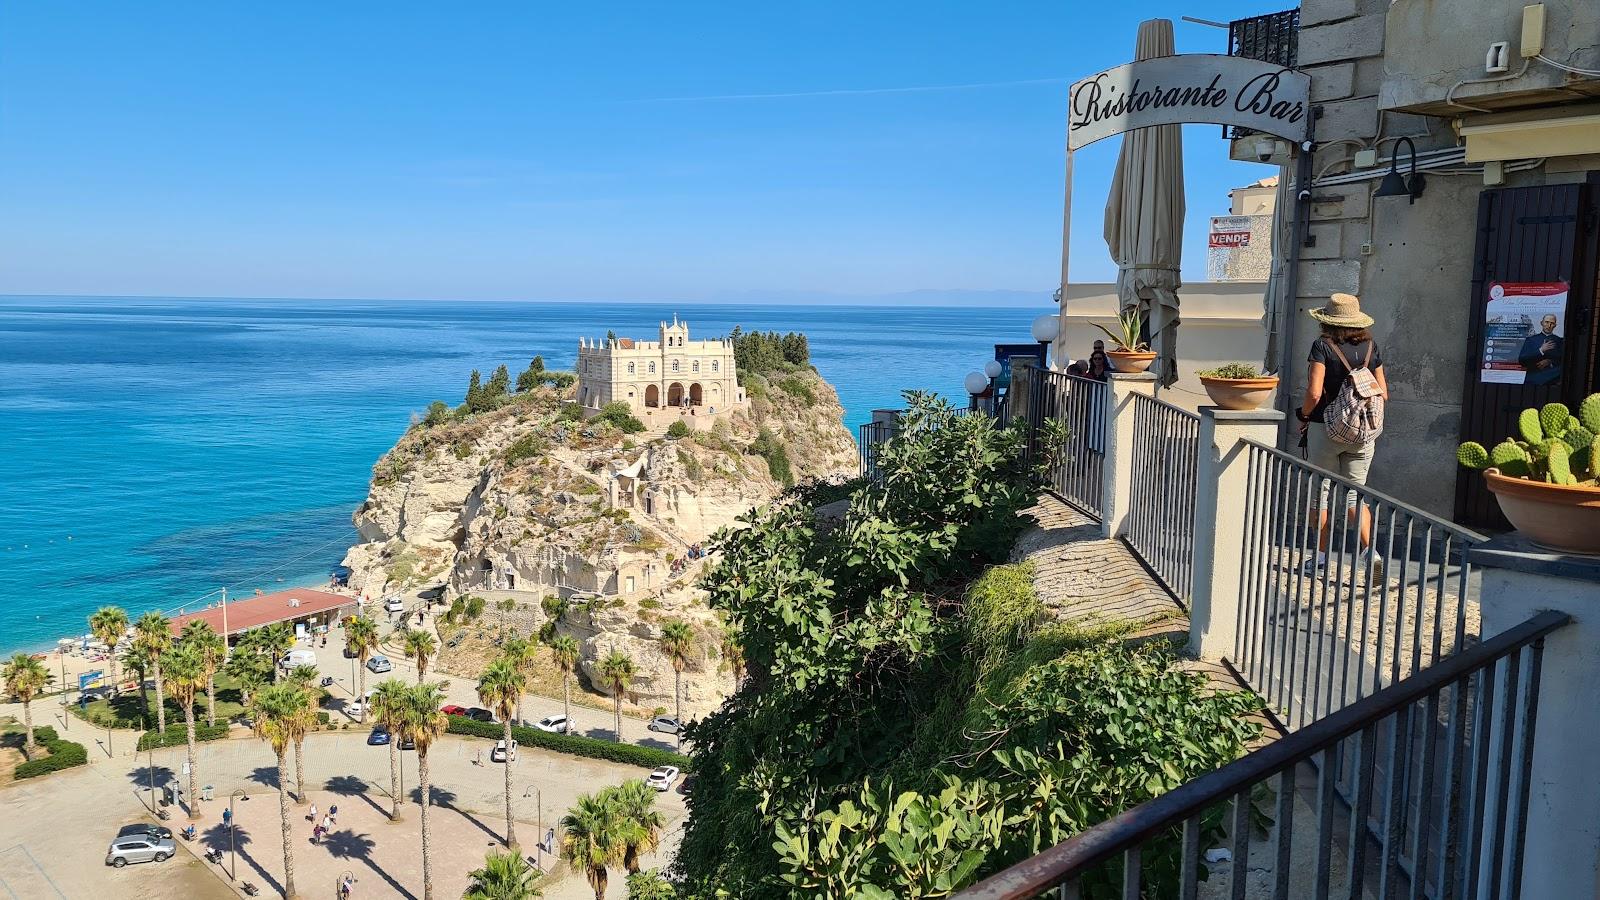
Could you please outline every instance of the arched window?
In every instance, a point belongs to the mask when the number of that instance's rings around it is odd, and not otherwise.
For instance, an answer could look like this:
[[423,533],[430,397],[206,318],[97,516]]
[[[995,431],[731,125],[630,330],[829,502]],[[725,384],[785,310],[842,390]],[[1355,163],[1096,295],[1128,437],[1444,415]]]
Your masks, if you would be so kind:
[[633,362],[629,362],[627,365],[627,370],[628,374],[635,374],[636,368],[636,364]]
[[671,370],[674,372],[678,372],[680,369],[680,360],[674,359],[671,364]]
[[654,361],[650,361],[648,370],[650,374],[656,373],[656,364]]
[[719,361],[714,359],[711,363],[711,371],[715,373],[719,371]]
[[697,359],[691,363],[691,368],[692,372],[698,373],[700,370],[700,363]]

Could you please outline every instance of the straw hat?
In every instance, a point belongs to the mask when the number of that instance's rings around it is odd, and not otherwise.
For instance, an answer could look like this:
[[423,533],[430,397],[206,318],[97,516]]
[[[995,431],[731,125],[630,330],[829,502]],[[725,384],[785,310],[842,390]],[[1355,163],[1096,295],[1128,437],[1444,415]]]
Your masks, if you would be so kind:
[[1334,293],[1325,307],[1311,310],[1309,314],[1318,321],[1328,325],[1352,328],[1365,328],[1374,324],[1375,319],[1361,311],[1359,297],[1346,293]]

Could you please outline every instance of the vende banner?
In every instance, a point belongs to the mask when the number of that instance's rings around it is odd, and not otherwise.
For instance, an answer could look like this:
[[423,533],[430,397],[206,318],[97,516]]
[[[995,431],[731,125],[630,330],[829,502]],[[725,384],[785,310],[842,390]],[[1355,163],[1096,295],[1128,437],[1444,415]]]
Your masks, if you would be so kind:
[[1208,245],[1210,249],[1248,247],[1250,243],[1250,234],[1253,218],[1246,216],[1223,216],[1212,217]]
[[1492,282],[1489,287],[1486,304],[1481,382],[1535,386],[1553,384],[1561,379],[1564,351],[1564,329],[1569,287],[1568,282],[1526,283]]
[[1132,129],[1168,124],[1205,123],[1237,126],[1298,141],[1307,135],[1310,75],[1267,62],[1240,57],[1206,54],[1181,54],[1124,64],[1073,83],[1070,91],[1068,143],[1069,151]]

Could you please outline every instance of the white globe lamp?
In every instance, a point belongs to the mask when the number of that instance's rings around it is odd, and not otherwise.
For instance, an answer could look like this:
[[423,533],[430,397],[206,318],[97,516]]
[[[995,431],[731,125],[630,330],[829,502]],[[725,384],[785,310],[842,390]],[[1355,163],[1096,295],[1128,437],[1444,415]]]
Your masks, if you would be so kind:
[[983,372],[989,379],[997,378],[1001,375],[1003,368],[1001,364],[996,360],[990,359],[984,365]]
[[989,387],[989,378],[982,372],[974,371],[969,373],[965,376],[964,385],[968,393],[974,395],[982,394]]
[[1034,320],[1031,327],[1031,333],[1034,340],[1042,343],[1053,342],[1059,336],[1059,316],[1054,314],[1047,314],[1039,317]]

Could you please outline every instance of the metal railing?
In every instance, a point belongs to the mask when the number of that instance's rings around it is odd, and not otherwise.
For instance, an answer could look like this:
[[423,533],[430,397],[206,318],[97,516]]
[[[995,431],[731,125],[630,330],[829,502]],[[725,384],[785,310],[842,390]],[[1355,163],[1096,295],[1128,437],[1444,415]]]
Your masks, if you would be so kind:
[[1126,541],[1174,596],[1187,603],[1192,592],[1194,541],[1194,516],[1198,471],[1199,416],[1167,402],[1136,393],[1132,399],[1133,435],[1131,486]]
[[[1280,12],[1241,19],[1229,22],[1228,55],[1270,62],[1290,69],[1297,66],[1300,8]],[[1223,126],[1224,138],[1241,138],[1256,132],[1237,126]]]
[[1477,639],[1476,607],[1471,598],[1471,549],[1486,538],[1263,444],[1246,440],[1247,479],[1239,609],[1232,663],[1291,731],[1433,665]]
[[897,422],[869,422],[859,426],[859,434],[858,447],[861,477],[870,481],[877,480],[876,454],[880,445],[890,440],[898,430]]
[[[959,900],[1022,900],[1050,891],[1055,898],[1109,897],[1195,899],[1203,876],[1210,896],[1294,898],[1519,898],[1544,637],[1571,621],[1565,612],[1544,612],[1507,631],[1375,692],[1266,747],[1111,818],[956,895]],[[1264,837],[1253,835],[1263,813],[1272,819]],[[1228,854],[1206,852],[1225,837]],[[1353,786],[1348,793],[1338,790],[1341,779]]]
[[1065,445],[1055,449],[1056,455],[1045,476],[1049,488],[1066,501],[1095,517],[1101,516],[1109,393],[1106,383],[1063,373],[1028,367],[1014,369],[1011,389],[1003,415],[1009,418],[1022,417],[1027,424],[1027,454],[1031,461],[1046,451],[1047,422],[1058,421],[1066,425]]

